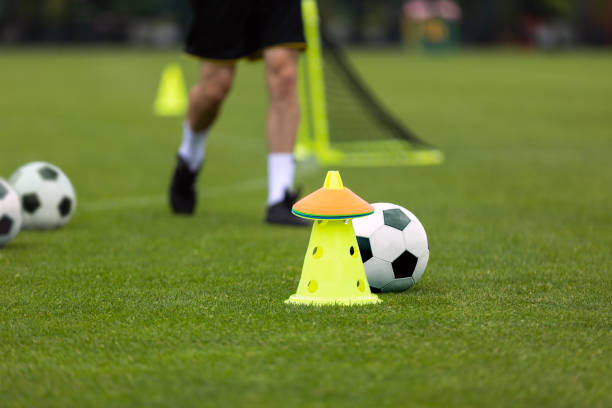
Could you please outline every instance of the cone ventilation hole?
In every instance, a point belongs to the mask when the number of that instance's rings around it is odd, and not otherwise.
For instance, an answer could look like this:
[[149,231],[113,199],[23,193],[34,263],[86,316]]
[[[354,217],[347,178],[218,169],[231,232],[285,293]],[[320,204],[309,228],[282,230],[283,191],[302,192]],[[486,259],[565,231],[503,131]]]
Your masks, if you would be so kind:
[[307,288],[310,293],[314,293],[318,288],[318,284],[316,280],[312,280],[308,282]]

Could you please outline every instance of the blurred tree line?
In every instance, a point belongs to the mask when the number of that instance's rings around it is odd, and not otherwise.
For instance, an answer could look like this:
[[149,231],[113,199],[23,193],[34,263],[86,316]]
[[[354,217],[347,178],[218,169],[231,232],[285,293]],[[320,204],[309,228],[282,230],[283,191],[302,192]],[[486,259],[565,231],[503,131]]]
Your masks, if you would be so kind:
[[[0,0],[0,43],[45,42],[113,42],[148,43],[162,45],[175,44],[181,40],[190,19],[190,4],[187,0]],[[578,42],[590,44],[612,44],[612,0],[454,0],[462,7],[461,38],[464,43],[479,44],[524,41],[530,26],[542,21],[563,21],[570,25]],[[352,43],[391,43],[400,41],[400,14],[405,0],[319,0],[320,8],[330,30],[343,40]]]

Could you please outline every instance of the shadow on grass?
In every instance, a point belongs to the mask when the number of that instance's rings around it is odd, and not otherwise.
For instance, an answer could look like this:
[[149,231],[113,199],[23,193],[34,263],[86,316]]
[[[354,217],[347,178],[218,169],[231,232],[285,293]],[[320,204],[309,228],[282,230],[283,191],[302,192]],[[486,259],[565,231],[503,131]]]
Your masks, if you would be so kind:
[[404,291],[400,292],[394,292],[376,293],[382,300],[388,299],[399,300],[402,298],[409,298],[413,297],[424,298],[437,298],[447,296],[449,292],[446,287],[439,286],[430,284],[425,284],[421,285],[417,283],[416,285]]
[[0,254],[12,252],[19,252],[28,251],[32,249],[40,246],[35,243],[31,242],[15,241],[11,241],[5,246],[0,248]]

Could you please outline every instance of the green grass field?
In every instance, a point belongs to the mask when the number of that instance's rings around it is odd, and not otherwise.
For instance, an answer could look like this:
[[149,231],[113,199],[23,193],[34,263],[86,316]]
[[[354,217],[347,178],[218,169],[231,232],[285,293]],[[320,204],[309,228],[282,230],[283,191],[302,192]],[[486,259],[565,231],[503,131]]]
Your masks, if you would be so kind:
[[[487,51],[432,57],[386,52],[355,51],[352,55],[363,75],[396,115],[447,154],[442,166],[342,170],[344,183],[370,202],[387,201],[404,205],[420,218],[429,234],[431,260],[422,281],[405,293],[381,295],[384,303],[378,306],[313,308],[288,306],[282,302],[296,290],[310,231],[265,226],[262,221],[266,191],[264,120],[266,97],[261,64],[242,64],[234,90],[210,139],[206,167],[200,182],[201,202],[196,217],[172,217],[164,196],[179,140],[181,118],[155,118],[151,111],[162,66],[171,61],[182,60],[190,83],[197,77],[197,65],[173,52],[159,53],[122,50],[0,50],[0,176],[8,177],[16,167],[31,160],[48,160],[63,168],[76,186],[79,201],[76,215],[64,229],[50,232],[23,232],[0,253],[0,407],[131,406],[281,406],[594,407],[612,407],[612,165],[612,53],[580,53],[545,55]],[[299,182],[306,193],[320,187],[327,169],[299,168]]]

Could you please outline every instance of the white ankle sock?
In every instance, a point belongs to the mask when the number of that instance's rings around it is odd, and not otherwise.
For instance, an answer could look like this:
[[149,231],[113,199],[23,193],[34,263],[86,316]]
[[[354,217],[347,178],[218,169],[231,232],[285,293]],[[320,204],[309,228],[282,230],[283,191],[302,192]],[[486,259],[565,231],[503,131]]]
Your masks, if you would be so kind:
[[267,201],[268,205],[273,205],[278,203],[284,199],[286,189],[287,190],[291,190],[293,186],[293,182],[295,171],[295,162],[293,153],[268,153],[268,199]]
[[183,125],[183,136],[182,143],[179,148],[178,153],[182,159],[186,162],[191,171],[197,171],[201,165],[204,158],[205,150],[205,143],[207,132],[207,130],[196,132],[193,131],[186,120]]

